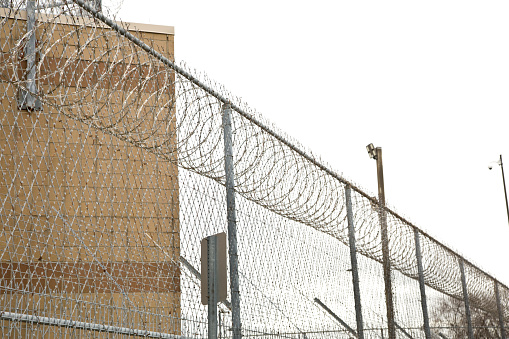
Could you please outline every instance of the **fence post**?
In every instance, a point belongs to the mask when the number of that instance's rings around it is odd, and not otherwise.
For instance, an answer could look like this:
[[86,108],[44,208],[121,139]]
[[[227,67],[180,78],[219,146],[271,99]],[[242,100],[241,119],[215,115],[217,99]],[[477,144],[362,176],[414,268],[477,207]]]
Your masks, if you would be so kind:
[[347,213],[349,242],[351,265],[353,285],[354,296],[356,316],[357,330],[357,337],[360,339],[364,339],[363,330],[363,321],[361,307],[360,293],[359,280],[358,267],[356,253],[357,253],[355,239],[355,231],[353,219],[353,211],[351,197],[351,187],[346,185],[345,190],[345,194]]
[[222,108],[223,114],[222,120],[223,124],[224,140],[225,174],[227,209],[228,231],[228,236],[229,252],[228,250],[230,269],[230,283],[232,310],[232,321],[233,339],[241,339],[240,301],[238,261],[237,242],[236,211],[235,199],[234,182],[233,152],[232,148],[233,142],[232,137],[231,114],[231,106],[225,103]]
[[208,269],[207,277],[208,287],[207,285],[208,293],[208,339],[217,339],[217,321],[218,277],[218,266],[217,262],[218,258],[217,251],[217,236],[210,236],[205,240],[208,242],[207,247],[207,271]]
[[418,272],[418,276],[420,289],[421,299],[421,304],[423,315],[423,322],[425,334],[426,339],[431,339],[431,332],[430,328],[429,319],[425,289],[424,275],[423,271],[422,256],[420,242],[420,237],[418,229],[414,228],[415,243],[416,249],[416,253]]
[[499,319],[499,323],[501,335],[501,339],[506,339],[505,335],[504,320],[503,314],[503,310],[501,306],[499,290],[498,283],[499,282],[495,280],[494,285],[495,289],[495,293],[497,306],[497,310]]
[[468,293],[465,274],[464,269],[464,265],[463,258],[460,257],[458,260],[461,274],[461,278],[463,294],[466,315],[468,328],[468,338],[470,339],[474,339],[471,317],[471,316]]

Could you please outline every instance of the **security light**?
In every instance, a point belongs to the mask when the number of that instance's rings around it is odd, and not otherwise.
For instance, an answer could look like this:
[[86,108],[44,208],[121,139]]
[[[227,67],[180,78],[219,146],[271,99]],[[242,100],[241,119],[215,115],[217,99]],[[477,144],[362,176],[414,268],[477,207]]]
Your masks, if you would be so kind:
[[498,161],[494,161],[490,162],[488,166],[489,170],[492,170],[493,166],[493,164],[496,164],[502,166],[502,162],[500,160]]
[[366,146],[366,148],[370,157],[370,158],[375,159],[376,159],[376,150],[373,144],[374,143],[370,143],[370,144]]

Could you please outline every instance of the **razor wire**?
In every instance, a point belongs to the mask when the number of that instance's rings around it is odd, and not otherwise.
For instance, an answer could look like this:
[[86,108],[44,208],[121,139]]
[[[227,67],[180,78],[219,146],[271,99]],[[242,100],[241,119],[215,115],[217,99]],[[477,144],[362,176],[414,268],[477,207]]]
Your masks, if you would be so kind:
[[[349,334],[313,301],[318,298],[338,311],[351,325],[355,324],[348,260],[348,231],[344,193],[346,185],[351,187],[356,240],[360,261],[365,320],[370,337],[382,336],[384,322],[382,252],[379,220],[380,208],[376,199],[352,184],[217,83],[173,61],[168,41],[148,33],[129,30],[128,26],[112,20],[93,3],[77,0],[62,2],[37,2],[33,29],[27,29],[27,1],[2,2],[0,84],[2,88],[2,171],[1,214],[4,227],[2,242],[2,307],[6,310],[60,315],[59,320],[72,316],[87,324],[102,321],[92,314],[96,308],[108,313],[109,326],[158,333],[181,333],[201,335],[206,327],[206,313],[199,303],[199,251],[195,248],[203,236],[226,229],[222,105],[231,104],[235,177],[235,190],[238,195],[240,275],[242,308],[247,310],[243,335],[295,337],[321,331],[336,333],[338,338]],[[414,236],[415,226],[386,207],[391,265],[395,282],[396,321],[419,337],[420,316]],[[431,290],[430,301],[463,300],[458,259],[462,257],[420,230],[424,281]],[[497,314],[494,285],[499,282],[469,262],[465,264],[469,301],[478,313]],[[507,318],[508,288],[500,283],[500,292]],[[232,323],[227,306],[222,307],[224,324]],[[50,300],[69,300],[63,311]],[[344,285],[342,293],[325,293],[338,288],[338,281]],[[37,301],[28,298],[31,288],[38,296]],[[44,286],[58,284],[57,280],[68,284],[57,288]],[[34,33],[37,40],[32,49],[28,48]],[[42,284],[41,266],[49,282]],[[60,239],[52,244],[45,243],[48,237]],[[34,262],[24,268],[15,263]],[[25,329],[8,327],[10,331],[29,331]],[[164,286],[166,292],[148,285]],[[116,284],[115,273],[123,280]]]

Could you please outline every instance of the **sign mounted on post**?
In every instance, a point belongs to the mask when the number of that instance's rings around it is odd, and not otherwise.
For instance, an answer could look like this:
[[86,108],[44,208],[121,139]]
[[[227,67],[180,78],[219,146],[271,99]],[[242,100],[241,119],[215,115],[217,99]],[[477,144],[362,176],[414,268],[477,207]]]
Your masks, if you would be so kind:
[[[209,305],[209,299],[215,299],[215,303],[227,300],[227,272],[226,263],[227,259],[226,250],[226,233],[222,232],[202,239],[201,244],[201,300],[203,305]],[[209,294],[209,279],[213,279],[215,282],[212,293],[215,293],[215,298]]]

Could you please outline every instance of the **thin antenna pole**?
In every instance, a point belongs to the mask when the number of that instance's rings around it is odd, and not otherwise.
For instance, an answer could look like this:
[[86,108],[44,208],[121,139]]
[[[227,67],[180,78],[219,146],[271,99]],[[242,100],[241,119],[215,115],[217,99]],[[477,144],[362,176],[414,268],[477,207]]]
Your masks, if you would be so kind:
[[509,206],[508,202],[506,186],[505,179],[504,170],[503,168],[502,155],[500,155],[500,163],[502,174],[503,183],[505,196],[506,208],[508,220],[508,224],[509,222]]

